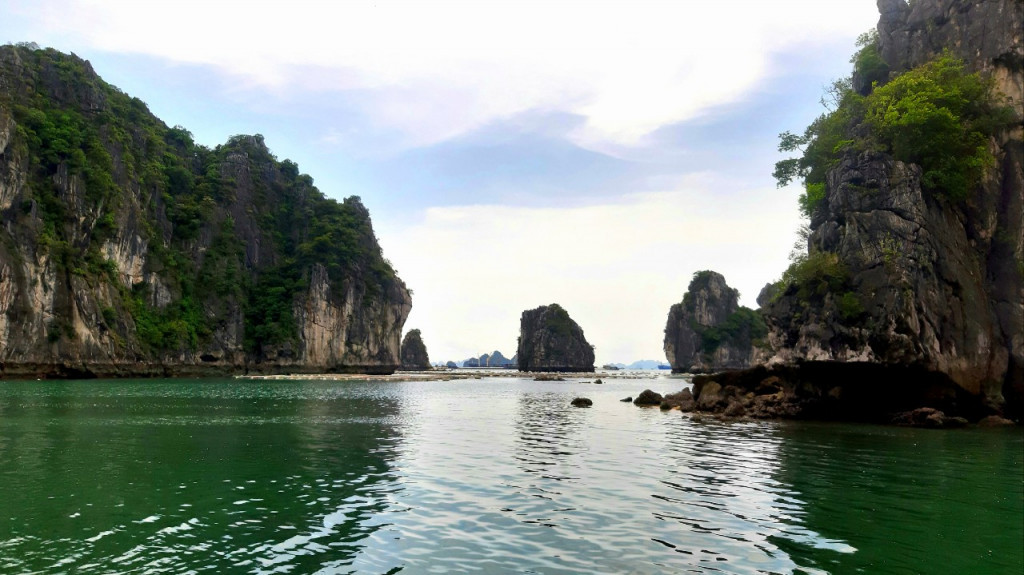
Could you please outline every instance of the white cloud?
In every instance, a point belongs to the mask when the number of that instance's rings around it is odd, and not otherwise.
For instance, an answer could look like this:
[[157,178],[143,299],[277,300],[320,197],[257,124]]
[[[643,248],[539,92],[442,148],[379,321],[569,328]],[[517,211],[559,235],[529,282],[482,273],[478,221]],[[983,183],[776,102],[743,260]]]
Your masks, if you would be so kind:
[[575,208],[514,208],[481,205],[430,209],[421,223],[409,227],[381,230],[383,248],[409,286],[414,289],[414,308],[406,328],[420,328],[433,361],[457,360],[498,349],[510,357],[515,351],[521,311],[554,302],[563,305],[584,329],[588,340],[597,347],[598,362],[662,359],[662,333],[669,306],[680,300],[694,272],[709,268],[723,273],[730,285],[741,290],[742,303],[751,307],[762,285],[777,278],[784,268],[799,220],[788,190],[767,189],[725,194],[719,191],[737,186],[705,174],[679,182],[674,191],[631,195],[619,203]]
[[864,0],[807,0],[688,2],[643,1],[615,2],[434,2],[374,0],[341,2],[305,0],[278,2],[35,0],[15,3],[11,9],[35,18],[40,33],[49,28],[52,37],[72,37],[94,49],[152,55],[174,61],[215,66],[237,76],[244,84],[288,92],[294,88],[360,92],[365,110],[374,120],[404,134],[407,146],[434,143],[529,109],[548,109],[580,114],[587,120],[575,138],[586,146],[633,144],[656,127],[693,117],[710,106],[736,100],[766,77],[769,54],[796,45],[853,36],[875,24],[875,3]]

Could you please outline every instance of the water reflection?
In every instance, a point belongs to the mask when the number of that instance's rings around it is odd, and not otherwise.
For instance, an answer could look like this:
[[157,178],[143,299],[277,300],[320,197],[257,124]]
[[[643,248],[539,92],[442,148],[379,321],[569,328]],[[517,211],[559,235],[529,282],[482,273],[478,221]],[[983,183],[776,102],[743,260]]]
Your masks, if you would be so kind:
[[1024,436],[1019,429],[976,429],[945,431],[852,425],[792,424],[784,426],[778,479],[789,485],[805,503],[802,514],[786,520],[849,542],[855,552],[839,554],[780,542],[780,546],[803,562],[835,574],[856,573],[976,573],[1018,575],[1024,570],[1024,497],[1022,467]]
[[[614,380],[602,384],[503,380],[444,382],[101,382],[0,384],[0,572],[431,573],[719,573],[754,574],[1022,572],[1024,442],[1019,429],[944,432],[804,423],[701,423],[679,415],[620,403],[617,398],[636,394],[635,383]],[[569,407],[577,394],[594,399],[592,409]]]
[[[541,480],[566,481],[574,479],[570,472],[579,466],[571,463],[572,459],[583,451],[585,444],[576,436],[581,422],[580,409],[568,410],[562,396],[555,393],[540,394],[521,394],[518,399],[515,419],[516,447],[514,458],[524,472],[537,475]],[[537,485],[531,485],[527,488],[536,489]]]
[[324,565],[348,565],[358,556],[362,541],[379,527],[373,520],[384,509],[380,493],[396,489],[388,452],[401,437],[393,425],[400,403],[392,397],[352,396],[311,383],[259,384],[227,381],[194,383],[192,387],[178,382],[107,382],[4,384],[0,398],[5,415],[0,424],[0,487],[5,499],[0,505],[0,570],[100,572],[268,571],[277,569],[311,572]]

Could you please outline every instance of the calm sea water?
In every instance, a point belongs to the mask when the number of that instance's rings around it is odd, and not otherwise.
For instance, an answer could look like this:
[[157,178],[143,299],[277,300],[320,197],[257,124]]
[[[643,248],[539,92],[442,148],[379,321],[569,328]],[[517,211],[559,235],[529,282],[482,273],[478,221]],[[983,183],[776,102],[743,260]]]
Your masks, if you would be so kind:
[[[678,391],[684,382],[667,378],[641,381],[613,380],[602,385],[505,379],[440,382],[354,382],[209,380],[34,382],[0,382],[0,573],[718,573],[1021,574],[1024,569],[1024,434],[1020,428],[942,431],[796,422],[706,423],[617,401],[648,387],[661,392]],[[569,407],[570,399],[581,394],[595,401],[589,410]]]

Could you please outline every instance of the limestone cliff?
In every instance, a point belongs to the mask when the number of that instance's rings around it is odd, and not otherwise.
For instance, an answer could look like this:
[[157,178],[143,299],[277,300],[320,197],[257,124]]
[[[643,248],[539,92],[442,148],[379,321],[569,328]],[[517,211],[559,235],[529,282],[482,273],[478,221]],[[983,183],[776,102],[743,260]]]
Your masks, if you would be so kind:
[[412,329],[404,336],[401,346],[401,368],[407,370],[427,370],[431,369],[429,358],[426,347],[421,338],[421,333],[419,329]]
[[[1021,99],[1024,92],[1023,3],[1018,0],[965,1],[959,0],[879,0],[878,50],[891,79],[948,51],[965,62],[968,69],[994,79],[996,87],[1008,100],[1014,119],[986,142],[996,161],[963,200],[933,193],[919,164],[896,160],[888,150],[852,145],[828,172],[822,202],[812,215],[808,254],[822,272],[817,290],[790,283],[764,307],[775,354],[769,364],[800,380],[812,371],[823,381],[852,363],[893,368],[902,377],[882,378],[896,386],[927,381],[929,393],[916,398],[923,405],[941,395],[958,398],[951,410],[1019,414],[1024,396],[1024,154]],[[867,95],[873,88],[854,74],[854,89]],[[800,375],[792,367],[818,365]],[[857,126],[852,131],[855,143],[865,127]]]
[[557,304],[551,304],[522,312],[521,325],[517,355],[517,362],[519,371],[594,372],[594,350],[585,338],[581,327],[571,319],[567,311]]
[[292,161],[277,161],[259,136],[238,136],[212,150],[195,144],[184,127],[168,128],[136,98],[131,98],[98,77],[87,62],[75,56],[28,46],[1,46],[0,61],[0,376],[96,376],[165,375],[287,371],[393,371],[399,364],[399,336],[412,304],[408,291],[381,254],[366,209],[355,196],[340,203],[324,197]]
[[750,367],[755,357],[755,341],[764,336],[766,331],[763,321],[756,312],[738,305],[738,291],[729,287],[721,274],[711,271],[702,271],[694,274],[681,303],[671,305],[665,330],[664,347],[667,359],[674,372],[709,372]]

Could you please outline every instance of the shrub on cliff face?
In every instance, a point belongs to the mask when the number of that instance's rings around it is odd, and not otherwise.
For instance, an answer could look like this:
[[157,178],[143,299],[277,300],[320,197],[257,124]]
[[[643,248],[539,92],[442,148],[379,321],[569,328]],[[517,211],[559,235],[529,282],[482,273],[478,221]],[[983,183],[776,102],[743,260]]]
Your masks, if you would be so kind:
[[812,122],[800,136],[787,131],[780,135],[779,152],[800,152],[801,156],[777,162],[773,174],[780,188],[799,178],[805,188],[799,199],[800,210],[805,217],[811,216],[825,198],[825,177],[847,150],[877,150],[891,153],[895,159],[919,165],[923,169],[922,183],[926,190],[954,200],[965,199],[994,159],[988,148],[989,138],[1012,120],[1011,111],[996,98],[992,81],[967,72],[962,61],[948,54],[886,81],[888,71],[877,54],[877,36],[861,36],[862,47],[852,60],[860,94],[854,87],[852,78],[835,81],[822,101],[832,109]]
[[567,337],[571,335],[573,323],[567,311],[556,303],[549,306],[549,313],[545,315],[545,329],[552,333],[561,337]]
[[839,292],[848,282],[848,273],[837,254],[829,252],[816,252],[799,258],[783,273],[782,283],[787,286],[796,286],[798,300],[807,301],[822,297],[829,292]]
[[825,196],[825,182],[828,170],[838,163],[842,152],[855,142],[848,135],[851,127],[863,117],[863,97],[852,90],[850,79],[836,81],[831,87],[829,93],[834,109],[814,120],[800,136],[787,131],[780,135],[779,151],[784,152],[800,151],[802,156],[777,162],[773,174],[780,188],[797,179],[803,180],[804,189],[799,198],[800,211],[806,217],[811,217]]
[[965,199],[984,173],[995,161],[988,145],[990,136],[1011,120],[1007,110],[994,99],[992,83],[965,71],[963,62],[947,54],[934,61],[909,71],[878,88],[868,97],[865,120],[873,137],[898,160],[915,163],[923,167],[922,183],[924,187],[956,200]]
[[740,307],[734,312],[721,324],[714,326],[701,326],[697,323],[692,326],[701,338],[703,353],[712,354],[722,345],[743,348],[753,345],[766,336],[768,331],[763,318],[760,313],[745,307]]

